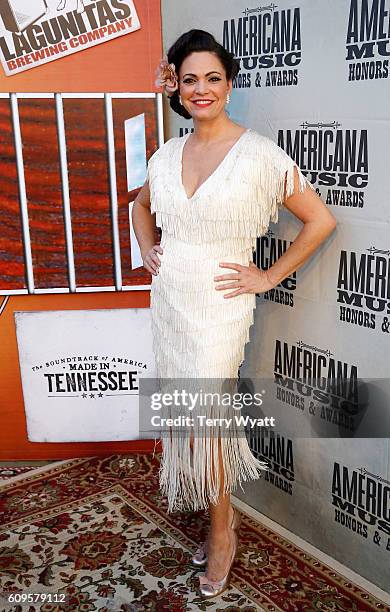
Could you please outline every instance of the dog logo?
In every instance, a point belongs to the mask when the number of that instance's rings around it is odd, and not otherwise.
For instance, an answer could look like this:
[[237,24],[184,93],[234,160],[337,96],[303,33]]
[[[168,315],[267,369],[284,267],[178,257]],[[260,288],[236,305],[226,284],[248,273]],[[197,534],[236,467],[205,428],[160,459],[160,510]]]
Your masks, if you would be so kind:
[[[77,4],[76,11],[77,13],[81,13],[85,11],[85,9],[84,0],[77,0]],[[66,6],[68,2],[68,0],[61,0],[57,7],[57,11],[62,11],[66,9]]]

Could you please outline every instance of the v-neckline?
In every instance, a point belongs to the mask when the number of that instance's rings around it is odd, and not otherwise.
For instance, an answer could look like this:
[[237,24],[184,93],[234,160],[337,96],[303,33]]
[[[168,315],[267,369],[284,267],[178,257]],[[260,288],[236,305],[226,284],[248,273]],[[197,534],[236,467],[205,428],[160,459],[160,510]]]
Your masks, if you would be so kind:
[[234,143],[228,151],[225,156],[222,160],[214,170],[198,187],[191,197],[188,197],[183,181],[183,153],[185,144],[190,136],[191,132],[189,132],[183,137],[181,145],[179,149],[179,180],[181,188],[185,198],[188,202],[194,199],[198,194],[205,184],[209,182],[212,178],[222,166],[235,148],[236,148],[243,138],[250,130],[250,127],[241,133],[239,137]]

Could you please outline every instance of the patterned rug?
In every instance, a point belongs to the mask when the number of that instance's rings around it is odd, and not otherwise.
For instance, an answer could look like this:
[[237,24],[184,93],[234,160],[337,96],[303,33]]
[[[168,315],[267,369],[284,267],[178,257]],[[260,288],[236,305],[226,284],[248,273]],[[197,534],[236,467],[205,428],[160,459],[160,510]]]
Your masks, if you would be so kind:
[[2,465],[0,468],[0,482],[3,482],[15,476],[26,473],[34,469],[34,466],[6,466]]
[[[190,563],[191,553],[207,533],[207,517],[204,512],[167,514],[165,499],[160,496],[158,488],[159,453],[154,456],[144,454],[75,459],[36,469],[0,485],[0,609],[5,611],[52,612],[56,611],[177,612],[204,610],[238,612],[304,612],[332,611],[338,612],[390,610],[387,606],[281,536],[244,514],[240,534],[239,554],[234,566],[231,588],[214,600],[202,600],[197,590],[197,576],[204,570],[194,568]],[[36,597],[28,606],[11,602],[13,592],[14,602],[21,593]]]

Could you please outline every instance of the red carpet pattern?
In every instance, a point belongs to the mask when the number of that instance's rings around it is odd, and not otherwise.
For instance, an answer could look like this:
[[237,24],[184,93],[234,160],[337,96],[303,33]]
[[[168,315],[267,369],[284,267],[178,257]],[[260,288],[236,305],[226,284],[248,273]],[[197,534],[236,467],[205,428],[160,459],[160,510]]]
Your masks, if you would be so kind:
[[387,606],[299,548],[247,515],[243,515],[238,558],[234,565],[231,587],[219,597],[211,600],[202,600],[198,591],[198,574],[204,570],[193,568],[190,562],[191,553],[207,534],[207,517],[204,512],[167,514],[165,499],[160,496],[158,488],[159,453],[153,457],[145,454],[76,459],[26,473],[21,479],[6,481],[0,486],[0,588],[1,592],[48,593],[66,596],[66,602],[33,604],[21,608],[0,599],[0,610],[54,612],[71,611],[162,612],[166,611],[225,610],[232,612],[304,612],[359,612],[389,610]]
[[34,466],[0,466],[0,483],[5,481],[18,475],[26,473],[34,469]]

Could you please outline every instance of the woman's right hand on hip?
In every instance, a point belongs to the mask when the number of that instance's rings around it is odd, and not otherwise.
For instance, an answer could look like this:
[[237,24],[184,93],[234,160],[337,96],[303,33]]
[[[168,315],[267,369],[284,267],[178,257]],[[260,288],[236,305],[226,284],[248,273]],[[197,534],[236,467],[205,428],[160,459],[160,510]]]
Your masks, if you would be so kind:
[[142,253],[143,264],[146,270],[148,270],[151,274],[156,275],[158,274],[160,265],[161,263],[157,253],[163,254],[163,250],[159,244],[155,244],[149,251],[148,250],[144,256]]

